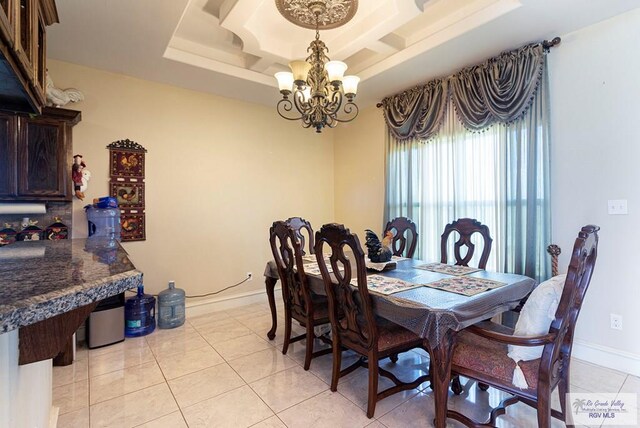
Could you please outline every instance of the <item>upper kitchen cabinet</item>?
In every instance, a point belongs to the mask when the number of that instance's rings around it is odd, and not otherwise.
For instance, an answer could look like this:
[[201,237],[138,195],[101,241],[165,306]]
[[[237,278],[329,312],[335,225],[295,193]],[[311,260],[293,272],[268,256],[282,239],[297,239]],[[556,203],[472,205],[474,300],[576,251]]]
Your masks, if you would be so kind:
[[19,112],[39,113],[46,102],[46,26],[59,22],[56,6],[54,0],[0,0],[0,80],[0,109]]
[[0,112],[0,194],[0,200],[49,201],[70,201],[72,197],[71,171],[72,157],[72,127],[81,120],[81,113],[73,110],[45,107],[42,116],[12,115]]

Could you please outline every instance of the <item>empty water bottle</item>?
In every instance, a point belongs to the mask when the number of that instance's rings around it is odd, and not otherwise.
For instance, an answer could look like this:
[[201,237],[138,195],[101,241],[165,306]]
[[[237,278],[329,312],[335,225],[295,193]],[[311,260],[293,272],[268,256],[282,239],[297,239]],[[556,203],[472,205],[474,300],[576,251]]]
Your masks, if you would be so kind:
[[175,287],[175,281],[170,281],[167,289],[159,293],[158,298],[158,309],[159,313],[158,320],[158,328],[167,329],[178,327],[184,324],[185,320],[185,294],[184,290]]

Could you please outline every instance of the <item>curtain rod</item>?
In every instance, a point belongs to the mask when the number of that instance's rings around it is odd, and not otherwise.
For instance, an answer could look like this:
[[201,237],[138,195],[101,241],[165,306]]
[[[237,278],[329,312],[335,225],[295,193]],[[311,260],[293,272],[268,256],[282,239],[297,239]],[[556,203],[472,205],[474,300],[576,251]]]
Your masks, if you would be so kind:
[[[542,42],[542,46],[544,50],[548,50],[560,44],[561,42],[561,38],[557,36],[550,40],[545,40]],[[380,102],[376,104],[376,108],[380,108],[384,105]]]

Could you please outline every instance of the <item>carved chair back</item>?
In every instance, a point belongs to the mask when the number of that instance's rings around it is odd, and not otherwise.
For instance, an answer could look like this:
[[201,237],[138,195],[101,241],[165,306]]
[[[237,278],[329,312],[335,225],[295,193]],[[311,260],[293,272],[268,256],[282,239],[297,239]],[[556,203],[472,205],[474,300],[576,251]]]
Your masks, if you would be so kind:
[[300,217],[291,217],[285,221],[289,227],[290,226],[293,229],[297,239],[299,240],[302,251],[302,255],[306,254],[305,250],[306,238],[303,230],[305,231],[309,241],[309,254],[314,254],[314,237],[313,230],[310,223],[306,220]]
[[282,221],[275,221],[270,229],[270,245],[277,268],[279,277],[281,281],[285,305],[295,314],[304,317],[312,313],[311,295],[304,272],[302,257],[302,250],[300,242],[296,237],[294,230]]
[[[441,263],[447,263],[448,259],[447,249],[447,245],[449,237],[454,231],[459,233],[459,238],[454,244],[454,256],[456,261],[455,265],[467,266],[474,254],[475,246],[471,240],[472,236],[477,232],[483,237],[484,245],[478,265],[478,268],[485,269],[491,251],[492,241],[488,227],[474,219],[466,218],[461,218],[451,223],[447,224],[441,237]],[[460,250],[464,245],[468,248],[464,257],[463,257]]]
[[[315,253],[325,286],[328,299],[329,315],[334,333],[339,342],[352,349],[365,354],[377,344],[378,333],[368,290],[364,254],[357,235],[351,233],[344,225],[336,224],[326,224],[316,234]],[[329,261],[335,280],[331,277],[325,258],[325,254],[329,255]],[[352,279],[356,279],[357,287],[351,284]],[[349,249],[350,255],[345,255],[345,249]],[[344,270],[340,271],[341,266]]]
[[[398,217],[386,223],[383,236],[385,235],[387,231],[392,231],[394,235],[392,243],[392,249],[393,255],[403,257],[413,258],[416,249],[418,236],[416,225],[411,219],[404,217]],[[405,256],[405,250],[408,242],[410,243]]]
[[[544,370],[551,379],[570,359],[575,326],[583,301],[591,279],[597,256],[598,236],[599,227],[594,225],[587,225],[582,228],[575,241],[561,298],[553,321],[550,328],[550,333],[557,333],[556,338],[552,343],[545,345],[540,366],[541,374]],[[554,370],[553,365],[558,365]]]

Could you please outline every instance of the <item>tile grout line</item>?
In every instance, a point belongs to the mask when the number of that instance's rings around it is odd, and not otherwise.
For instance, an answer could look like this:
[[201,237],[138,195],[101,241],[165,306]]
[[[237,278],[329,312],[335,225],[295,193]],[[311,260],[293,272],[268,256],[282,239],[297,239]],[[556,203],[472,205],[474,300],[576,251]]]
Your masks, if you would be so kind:
[[[178,403],[174,393],[169,384],[165,374],[161,367],[156,355],[152,350],[153,357],[154,355],[154,360],[160,371],[164,379],[164,381],[171,394],[184,422],[188,426],[186,419],[183,413],[181,408]],[[157,420],[170,414],[161,416],[157,418],[143,423],[144,424]],[[145,336],[145,341],[151,350],[147,339]],[[192,325],[189,323],[190,327]],[[185,321],[186,323],[186,318]]]

